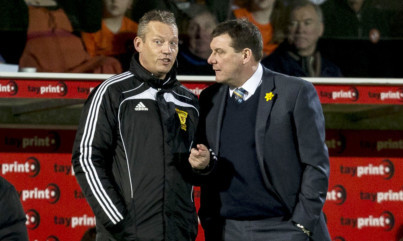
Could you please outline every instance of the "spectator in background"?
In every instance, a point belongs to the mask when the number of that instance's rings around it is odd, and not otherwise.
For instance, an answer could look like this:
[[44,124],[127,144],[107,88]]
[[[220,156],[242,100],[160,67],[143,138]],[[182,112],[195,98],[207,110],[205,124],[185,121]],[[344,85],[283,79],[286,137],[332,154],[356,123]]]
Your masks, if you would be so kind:
[[186,29],[187,29],[182,43],[179,49],[179,53],[177,58],[178,62],[178,66],[177,73],[181,75],[214,75],[214,72],[210,64],[208,64],[207,60],[211,53],[210,45],[211,39],[211,34],[217,23],[215,16],[204,5],[196,4],[192,4],[186,11],[189,17],[189,21]]
[[284,37],[281,31],[280,31],[283,20],[284,9],[282,0],[252,0],[250,1],[246,1],[243,6],[234,10],[233,13],[236,18],[247,18],[251,22],[258,27],[262,35],[263,43],[263,51],[265,56],[270,54],[277,48],[279,43],[282,42]]
[[78,33],[82,31],[86,31],[91,32],[96,31],[100,28],[101,12],[101,2],[97,0],[26,0],[0,0],[0,54],[4,59],[5,62],[11,64],[18,64],[24,50],[27,39],[27,31],[29,22],[27,5],[39,5],[53,7],[57,5],[63,9],[71,22],[74,32]]
[[26,215],[24,211],[18,194],[14,186],[5,179],[0,176],[0,240],[9,240],[28,241],[27,228],[25,224],[26,220]]
[[392,0],[393,4],[389,4],[388,7],[387,13],[392,16],[391,17],[391,23],[390,30],[391,36],[397,38],[401,40],[403,40],[403,1],[399,0]]
[[137,32],[138,24],[127,17],[125,15],[127,11],[131,7],[133,0],[103,0],[104,8],[101,29],[94,33],[83,32],[82,36],[87,52],[92,56],[110,56],[119,59],[122,65],[124,70],[127,70],[129,66],[131,56],[133,55],[133,40]]
[[23,52],[25,46],[27,35],[26,31],[28,26],[28,12],[27,7],[24,0],[0,0],[0,55],[3,59],[2,63],[17,64]]
[[[93,32],[97,31],[101,28],[102,10],[102,1],[98,0],[56,0],[58,6],[64,10],[69,19],[73,29],[73,31],[78,37],[82,31],[87,32]],[[36,2],[44,0],[27,0],[30,1]]]
[[268,56],[262,60],[262,64],[274,71],[289,75],[301,77],[341,77],[342,74],[339,68],[321,55],[317,48],[318,40],[322,35],[324,30],[323,17],[320,7],[308,0],[300,0],[293,3],[289,6],[288,15],[289,22],[287,31],[287,38],[274,53]]
[[398,42],[394,42],[389,39],[390,33],[389,18],[395,16],[381,9],[387,9],[388,2],[382,1],[383,7],[380,9],[380,4],[376,4],[376,0],[328,0],[321,5],[324,16],[325,29],[323,37],[320,43],[320,47],[322,54],[332,60],[341,70],[344,76],[349,77],[397,77],[397,74],[401,68],[394,59],[400,58],[400,54],[396,53],[401,49],[402,44]]
[[233,5],[236,5],[236,2],[239,0],[223,0],[219,1],[215,0],[205,0],[205,4],[215,16],[218,22],[222,22],[226,20],[231,16]]
[[363,39],[370,40],[374,43],[378,42],[380,38],[387,38],[389,35],[389,26],[388,19],[384,11],[382,11],[374,6],[374,0],[327,0],[322,6],[324,14],[324,21],[326,28],[324,33],[324,37],[330,38]]
[[23,53],[19,61],[20,68],[29,67],[34,67],[39,72],[58,72],[81,73],[117,73],[122,71],[119,61],[113,58],[101,56],[91,58],[85,49],[81,38],[74,34],[74,30],[69,19],[64,10],[55,0],[27,0],[29,21],[27,37],[27,42]]

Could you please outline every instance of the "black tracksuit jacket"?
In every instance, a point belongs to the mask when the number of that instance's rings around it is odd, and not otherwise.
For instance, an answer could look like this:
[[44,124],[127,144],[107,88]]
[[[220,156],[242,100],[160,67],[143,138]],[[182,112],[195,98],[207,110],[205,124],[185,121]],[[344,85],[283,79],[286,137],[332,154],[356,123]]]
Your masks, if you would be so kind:
[[28,236],[26,222],[26,215],[21,202],[17,191],[13,185],[0,175],[0,240],[8,240],[29,241]]
[[134,55],[129,71],[113,76],[102,83],[91,93],[84,106],[73,149],[72,162],[76,177],[96,217],[97,225],[97,240],[165,240],[180,241],[194,240],[197,233],[197,218],[193,201],[193,191],[191,181],[192,170],[188,162],[189,152],[198,119],[198,104],[197,97],[177,81],[175,71],[172,69],[165,80],[159,80],[141,66],[138,61],[138,55]]

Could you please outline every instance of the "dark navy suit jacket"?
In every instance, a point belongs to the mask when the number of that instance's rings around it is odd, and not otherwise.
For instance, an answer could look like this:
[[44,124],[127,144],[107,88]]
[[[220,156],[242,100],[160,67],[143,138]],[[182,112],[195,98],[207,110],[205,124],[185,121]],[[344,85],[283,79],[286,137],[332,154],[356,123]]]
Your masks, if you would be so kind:
[[[322,210],[327,195],[329,172],[329,161],[328,152],[325,142],[325,123],[321,105],[316,90],[310,82],[274,72],[264,67],[262,81],[259,96],[259,101],[257,109],[255,137],[256,145],[256,151],[260,168],[265,184],[281,201],[286,209],[291,220],[304,226],[313,233],[313,240],[330,240]],[[210,148],[217,155],[220,151],[220,133],[228,90],[228,86],[220,84],[215,84],[202,91],[200,98],[200,119],[195,144],[203,143]],[[218,214],[220,201],[214,187],[213,177],[220,174],[219,168],[215,168],[220,159],[210,165],[211,170],[205,176],[205,180],[201,187],[201,206],[199,214],[204,228],[214,227],[214,221]]]

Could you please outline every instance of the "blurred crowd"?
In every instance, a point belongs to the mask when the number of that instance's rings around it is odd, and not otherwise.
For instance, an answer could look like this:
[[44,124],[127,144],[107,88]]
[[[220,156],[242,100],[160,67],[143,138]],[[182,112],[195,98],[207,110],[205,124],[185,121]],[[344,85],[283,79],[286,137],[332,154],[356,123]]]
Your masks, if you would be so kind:
[[0,63],[15,65],[20,69],[33,68],[38,72],[87,73],[101,73],[116,74],[128,69],[131,56],[134,54],[133,41],[136,36],[139,18],[146,12],[153,9],[164,9],[172,11],[176,16],[179,29],[180,42],[177,71],[179,75],[214,75],[213,71],[207,60],[210,54],[210,34],[218,23],[228,19],[239,18],[246,18],[257,26],[262,33],[264,56],[261,63],[275,71],[290,75],[306,77],[382,77],[403,78],[403,71],[398,62],[403,51],[403,1],[399,0],[228,0],[224,1],[204,0],[41,0],[0,0]]

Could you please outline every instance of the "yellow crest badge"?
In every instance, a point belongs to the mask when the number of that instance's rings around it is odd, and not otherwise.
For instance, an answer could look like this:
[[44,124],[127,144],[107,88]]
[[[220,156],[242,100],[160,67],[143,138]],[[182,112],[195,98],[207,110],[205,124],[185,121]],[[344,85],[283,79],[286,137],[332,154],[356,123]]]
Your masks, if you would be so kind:
[[271,92],[267,93],[266,92],[265,98],[267,102],[271,100],[272,100],[275,95]]
[[186,121],[188,114],[188,113],[182,110],[175,108],[176,111],[178,115],[181,125],[181,129],[185,131],[187,130]]

